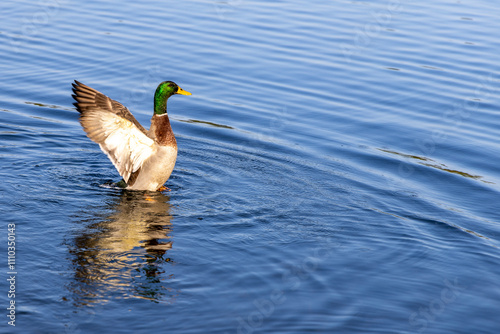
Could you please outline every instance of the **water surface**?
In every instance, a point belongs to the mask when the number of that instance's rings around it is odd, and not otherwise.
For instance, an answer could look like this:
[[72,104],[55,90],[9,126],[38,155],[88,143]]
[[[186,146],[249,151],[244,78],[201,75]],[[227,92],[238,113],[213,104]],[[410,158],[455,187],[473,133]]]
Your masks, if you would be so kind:
[[[7,223],[16,225],[16,328],[9,326],[5,316],[0,329],[6,333],[144,333],[148,332],[199,333],[492,333],[498,332],[500,218],[497,210],[500,194],[498,129],[500,125],[499,5],[484,1],[436,1],[429,5],[410,1],[319,1],[314,3],[292,0],[275,2],[253,1],[116,2],[54,0],[40,3],[2,1],[0,32],[0,207],[3,214],[2,281],[7,281]],[[70,83],[76,79],[127,105],[141,123],[148,127],[157,83],[171,79],[194,95],[169,99],[169,112],[180,149],[176,167],[166,184],[172,191],[161,193],[126,192],[105,185],[120,178],[107,158],[83,133],[72,103]],[[7,285],[2,285],[1,304],[8,307]]]

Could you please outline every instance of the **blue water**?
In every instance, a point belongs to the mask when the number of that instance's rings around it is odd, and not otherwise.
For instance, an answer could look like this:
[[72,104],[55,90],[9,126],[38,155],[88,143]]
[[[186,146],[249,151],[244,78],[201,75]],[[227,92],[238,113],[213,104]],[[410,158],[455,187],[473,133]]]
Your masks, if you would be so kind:
[[[3,311],[0,331],[9,333],[498,333],[500,301],[500,214],[499,134],[500,122],[499,4],[486,1],[318,1],[145,1],[141,2],[48,0],[40,2],[6,1],[0,3],[0,209],[2,213],[0,306]],[[170,98],[169,113],[179,146],[176,168],[166,184],[172,191],[160,193],[126,192],[105,185],[121,178],[105,155],[84,134],[72,104],[70,83],[76,79],[125,104],[147,128],[152,114],[153,94],[158,82],[171,79],[194,95]],[[15,297],[8,297],[8,224],[15,224]],[[8,324],[8,305],[15,299],[15,327]]]

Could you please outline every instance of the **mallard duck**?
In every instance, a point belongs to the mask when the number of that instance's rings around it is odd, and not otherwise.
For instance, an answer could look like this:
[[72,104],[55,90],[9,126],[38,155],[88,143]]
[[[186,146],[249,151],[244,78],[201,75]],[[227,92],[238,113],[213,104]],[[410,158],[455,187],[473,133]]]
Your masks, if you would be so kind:
[[94,89],[75,80],[73,84],[73,98],[77,101],[74,105],[80,114],[79,120],[88,137],[99,145],[101,149],[109,158],[116,168],[123,179],[125,188],[135,190],[164,190],[163,186],[172,172],[176,161],[177,153],[177,143],[171,127],[166,107],[168,98],[174,94],[189,95],[192,94],[182,89],[175,83],[171,81],[166,81],[159,84],[154,95],[154,111],[149,132],[142,126],[125,106]]

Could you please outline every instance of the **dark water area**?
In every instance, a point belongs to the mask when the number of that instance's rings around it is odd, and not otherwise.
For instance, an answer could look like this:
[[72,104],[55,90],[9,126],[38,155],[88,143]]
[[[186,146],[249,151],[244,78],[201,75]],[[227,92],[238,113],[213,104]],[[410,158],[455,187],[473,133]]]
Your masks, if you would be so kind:
[[[499,4],[485,1],[436,1],[431,4],[408,1],[248,1],[118,2],[49,0],[40,2],[4,1],[0,4],[0,209],[2,213],[0,304],[3,310],[0,332],[5,333],[396,333],[497,333],[499,329],[500,292],[499,137],[500,121]],[[176,167],[166,185],[171,191],[159,193],[123,191],[106,185],[121,178],[109,160],[81,129],[71,96],[71,82],[76,79],[125,104],[145,127],[149,127],[155,89],[160,81],[173,80],[194,95],[169,99],[169,114],[179,147]],[[9,268],[8,242],[15,240],[15,263]],[[15,299],[15,327],[9,324],[9,304]]]

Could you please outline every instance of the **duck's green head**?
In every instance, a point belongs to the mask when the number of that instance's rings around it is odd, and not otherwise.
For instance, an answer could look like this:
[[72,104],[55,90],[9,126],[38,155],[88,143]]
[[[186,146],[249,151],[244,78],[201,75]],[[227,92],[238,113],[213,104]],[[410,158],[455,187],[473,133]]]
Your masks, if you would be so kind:
[[161,115],[166,113],[166,107],[167,99],[171,96],[176,94],[185,95],[192,95],[190,92],[186,91],[181,88],[175,83],[171,81],[165,81],[160,83],[157,88],[155,93],[154,100],[154,111],[156,115]]

